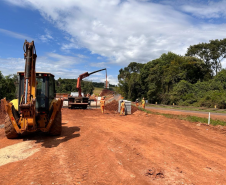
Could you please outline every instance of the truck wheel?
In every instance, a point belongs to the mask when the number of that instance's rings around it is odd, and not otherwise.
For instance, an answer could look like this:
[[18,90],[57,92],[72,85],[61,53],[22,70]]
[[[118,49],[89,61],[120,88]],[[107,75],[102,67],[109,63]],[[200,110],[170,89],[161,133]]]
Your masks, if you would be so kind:
[[53,122],[49,132],[51,134],[49,135],[57,136],[55,135],[60,135],[62,130],[62,123],[61,110],[58,112],[57,112],[56,116]]
[[10,118],[9,118],[8,114],[6,114],[5,121],[5,134],[8,139],[13,139],[18,137],[18,134],[15,129],[12,123],[11,122]]

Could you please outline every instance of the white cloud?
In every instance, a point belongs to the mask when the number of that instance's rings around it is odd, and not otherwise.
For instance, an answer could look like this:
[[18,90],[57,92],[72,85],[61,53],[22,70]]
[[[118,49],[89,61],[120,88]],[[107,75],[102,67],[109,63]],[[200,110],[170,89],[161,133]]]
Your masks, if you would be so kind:
[[[56,79],[60,77],[63,78],[77,78],[79,74],[83,73],[85,72],[81,69],[82,70],[78,70],[74,67],[81,62],[79,58],[75,57],[68,56],[56,54],[57,53],[46,53],[46,55],[45,56],[37,57],[36,67],[36,71],[41,72],[49,72],[55,75]],[[24,71],[25,60],[22,58],[9,58],[3,59],[5,58],[0,58],[0,71],[2,71],[3,75],[15,74],[19,71]]]
[[[98,73],[94,74],[84,79],[86,80],[96,82],[105,82],[106,80],[106,74],[104,73]],[[118,84],[118,80],[116,76],[110,75],[107,76],[107,81],[111,84],[116,85]]]
[[216,2],[212,2],[210,1],[204,4],[198,3],[187,5],[182,5],[182,10],[186,12],[190,13],[197,17],[204,18],[218,18],[223,17],[225,18],[226,13],[225,9],[226,5],[226,0],[222,0],[224,1]]
[[159,57],[163,53],[170,51],[180,54],[184,54],[189,46],[201,42],[207,42],[212,39],[221,39],[225,37],[226,24],[213,24],[201,22],[194,17],[182,12],[183,11],[199,16],[206,16],[217,17],[226,12],[222,9],[225,7],[225,0],[216,3],[212,2],[208,6],[203,4],[199,3],[199,7],[194,5],[194,1],[190,1],[189,6],[186,4],[180,4],[182,11],[170,4],[164,4],[156,3],[144,0],[126,0],[128,1],[112,0],[108,1],[104,0],[88,0],[84,1],[76,0],[67,0],[63,1],[59,0],[50,1],[42,0],[6,0],[11,4],[24,7],[36,9],[40,11],[41,15],[65,32],[71,36],[69,43],[61,45],[63,50],[69,50],[73,48],[88,48],[92,53],[96,53],[108,58],[111,63],[115,63],[124,66],[133,61],[138,62],[146,62]]
[[98,63],[90,63],[89,65],[93,67],[102,67],[102,68],[106,67],[106,63],[104,62],[100,62]]
[[47,29],[45,29],[45,34],[40,36],[39,39],[43,42],[48,42],[52,40],[53,40],[53,36],[52,38],[50,31]]
[[18,33],[14,32],[4,29],[1,29],[0,27],[0,32],[6,35],[10,36],[14,38],[25,40],[25,39],[28,40],[34,40],[34,39],[30,37],[23,34]]
[[11,74],[15,74],[19,71],[24,71],[24,65],[25,63],[23,58],[9,58],[3,59],[5,58],[0,58],[0,70],[4,76]]
[[68,44],[62,44],[61,49],[64,50],[69,50],[75,48],[77,49],[78,47],[79,49],[78,45],[72,42]]
[[[82,63],[82,61],[79,57],[75,57],[57,54],[55,53],[47,53],[43,56],[41,56],[37,57],[36,66],[36,71],[39,72],[48,72],[52,73],[55,77],[55,79],[62,78],[77,79],[79,75],[87,71],[87,69],[85,68],[78,68],[77,66]],[[24,67],[25,61],[23,58],[0,58],[0,70],[4,76],[11,74],[17,74],[18,71],[24,71]],[[106,79],[106,73],[104,72],[98,72],[84,79],[91,81],[100,82],[104,82]],[[111,84],[117,84],[117,77],[112,77],[114,76],[110,75],[107,77]],[[88,71],[89,73],[93,71]]]
[[76,54],[76,56],[82,59],[88,58],[90,57],[80,54]]

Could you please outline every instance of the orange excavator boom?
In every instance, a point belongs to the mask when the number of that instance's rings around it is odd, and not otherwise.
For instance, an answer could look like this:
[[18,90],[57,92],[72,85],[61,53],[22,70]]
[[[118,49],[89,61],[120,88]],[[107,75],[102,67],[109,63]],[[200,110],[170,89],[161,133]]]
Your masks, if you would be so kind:
[[[107,73],[107,69],[105,68],[103,69],[101,69],[90,73],[86,72],[80,75],[79,76],[77,80],[77,87],[79,95],[77,96],[82,97],[81,90],[81,83],[82,79],[83,79],[93,74],[101,71],[106,70],[106,74]],[[107,74],[106,77],[107,78]],[[107,79],[105,80],[107,81]]]

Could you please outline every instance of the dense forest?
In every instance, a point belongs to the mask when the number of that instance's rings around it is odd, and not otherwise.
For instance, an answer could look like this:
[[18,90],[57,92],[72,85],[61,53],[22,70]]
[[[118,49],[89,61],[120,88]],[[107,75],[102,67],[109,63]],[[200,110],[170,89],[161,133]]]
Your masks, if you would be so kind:
[[[5,76],[0,72],[0,99],[6,97],[7,100],[11,100],[16,98],[17,96],[16,90],[17,84],[17,74]],[[77,83],[77,79],[63,79],[59,78],[58,80],[55,80],[55,85],[56,93],[66,93],[70,94],[72,92],[76,92],[78,91],[76,87]],[[92,94],[95,87],[100,88],[104,88],[104,83],[100,82],[92,82],[84,80],[82,80],[81,86],[82,90],[85,94],[90,93],[88,94]],[[116,86],[110,84],[110,88]]]
[[226,56],[226,39],[221,40],[213,40],[208,43],[202,43],[189,47],[185,56],[181,56],[171,52],[163,54],[157,59],[151,61],[144,64],[133,62],[126,67],[120,70],[118,75],[119,85],[118,91],[127,99],[134,101],[137,97],[140,99],[144,97],[152,103],[170,104],[199,106],[214,107],[216,104],[218,108],[226,108],[226,70],[221,68],[221,62]]

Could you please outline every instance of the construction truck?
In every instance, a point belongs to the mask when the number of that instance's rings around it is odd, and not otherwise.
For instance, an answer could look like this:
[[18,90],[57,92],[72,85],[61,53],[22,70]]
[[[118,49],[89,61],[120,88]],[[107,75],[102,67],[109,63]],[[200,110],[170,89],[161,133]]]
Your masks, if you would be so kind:
[[5,133],[7,138],[12,139],[29,132],[34,132],[38,131],[47,132],[51,135],[60,135],[62,128],[62,122],[61,113],[62,103],[63,103],[61,99],[55,100],[55,84],[54,75],[50,73],[44,72],[35,72],[36,59],[37,57],[34,42],[27,42],[26,39],[23,47],[24,51],[25,65],[25,72],[17,72],[18,78],[18,94],[17,92],[18,99],[15,99],[8,103],[5,98],[1,100],[1,104],[6,112],[5,125]]
[[80,75],[79,76],[77,80],[78,97],[69,96],[68,99],[68,108],[70,109],[74,108],[78,108],[87,109],[87,107],[89,104],[89,98],[87,97],[82,96],[81,83],[82,79],[83,79],[93,74],[101,71],[106,70],[106,79],[107,77],[107,72],[106,68],[102,69],[101,69],[90,73],[86,72]]

